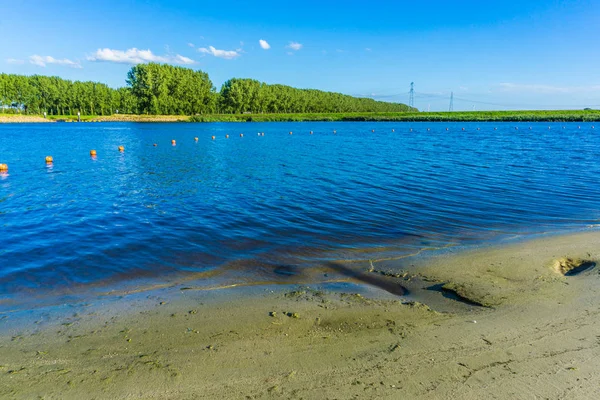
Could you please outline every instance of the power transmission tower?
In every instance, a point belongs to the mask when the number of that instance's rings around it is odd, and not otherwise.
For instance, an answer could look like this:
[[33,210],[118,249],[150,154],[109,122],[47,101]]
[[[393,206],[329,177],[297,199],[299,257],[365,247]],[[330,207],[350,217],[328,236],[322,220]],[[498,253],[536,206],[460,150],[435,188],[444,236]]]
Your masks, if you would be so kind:
[[409,95],[409,105],[410,107],[414,107],[414,82],[411,82],[411,85]]
[[450,112],[454,111],[453,110],[453,92],[451,92],[450,102],[449,111]]

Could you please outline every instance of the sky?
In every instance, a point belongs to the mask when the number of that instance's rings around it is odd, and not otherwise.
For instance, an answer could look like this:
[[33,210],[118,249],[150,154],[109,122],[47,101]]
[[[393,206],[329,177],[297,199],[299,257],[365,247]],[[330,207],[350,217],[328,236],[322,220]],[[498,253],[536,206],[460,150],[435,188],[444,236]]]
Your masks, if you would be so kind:
[[67,79],[101,81],[113,87],[124,86],[127,72],[136,63],[155,61],[206,71],[217,89],[229,78],[252,78],[268,83],[279,83],[301,88],[312,88],[408,104],[410,83],[414,82],[414,105],[422,111],[448,111],[452,92],[455,110],[561,109],[600,108],[600,0],[521,0],[337,1],[255,1],[128,0],[80,1],[0,0],[0,72],[30,75],[35,74],[60,76]]

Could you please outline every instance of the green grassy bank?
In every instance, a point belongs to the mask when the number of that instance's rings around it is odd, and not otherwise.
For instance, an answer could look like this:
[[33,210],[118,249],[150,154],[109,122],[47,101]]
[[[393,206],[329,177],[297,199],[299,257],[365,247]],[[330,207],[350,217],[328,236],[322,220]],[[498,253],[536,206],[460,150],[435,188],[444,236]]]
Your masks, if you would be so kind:
[[[192,116],[178,115],[144,115],[122,114],[106,116],[81,115],[81,121],[86,122],[289,122],[312,121],[368,121],[427,122],[587,122],[600,121],[600,110],[559,110],[557,111],[499,111],[404,113],[387,112],[373,113],[289,113],[267,114],[205,114]],[[40,116],[30,116],[5,114],[4,122],[9,122],[14,117],[16,122],[26,122],[21,119],[26,118],[40,118]],[[48,121],[77,121],[77,116],[62,116],[47,116]]]

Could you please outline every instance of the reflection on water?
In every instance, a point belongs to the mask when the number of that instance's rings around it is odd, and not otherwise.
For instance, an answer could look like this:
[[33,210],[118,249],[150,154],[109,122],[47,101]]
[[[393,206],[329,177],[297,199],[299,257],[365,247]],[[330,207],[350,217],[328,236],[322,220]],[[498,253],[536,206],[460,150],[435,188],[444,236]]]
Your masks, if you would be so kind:
[[[160,283],[193,277],[230,284],[327,280],[332,261],[351,260],[358,262],[415,253],[424,248],[487,241],[508,235],[575,229],[598,223],[600,212],[600,164],[595,160],[600,148],[600,137],[586,124],[528,124],[517,130],[513,124],[335,123],[139,124],[56,124],[0,126],[0,162],[9,164],[10,174],[0,174],[0,290],[5,298],[24,293],[100,288],[141,278]],[[53,164],[44,165],[46,155],[53,156]]]

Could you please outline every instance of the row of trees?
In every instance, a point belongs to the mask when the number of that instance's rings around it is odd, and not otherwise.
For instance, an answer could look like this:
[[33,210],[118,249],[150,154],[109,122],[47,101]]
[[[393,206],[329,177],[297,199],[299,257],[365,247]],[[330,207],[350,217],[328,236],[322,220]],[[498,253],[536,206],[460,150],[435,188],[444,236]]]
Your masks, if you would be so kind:
[[73,115],[79,112],[84,115],[110,115],[117,112],[131,114],[188,115],[218,113],[302,113],[357,112],[406,112],[412,110],[405,104],[380,102],[367,98],[358,98],[337,93],[305,89],[298,89],[282,85],[270,85],[249,79],[232,79],[225,82],[219,93],[205,72],[164,64],[150,63],[135,65],[127,74],[127,87],[113,89],[102,83],[72,81],[59,78],[36,75],[28,76],[9,74],[0,74],[0,112],[21,112],[30,114]]

